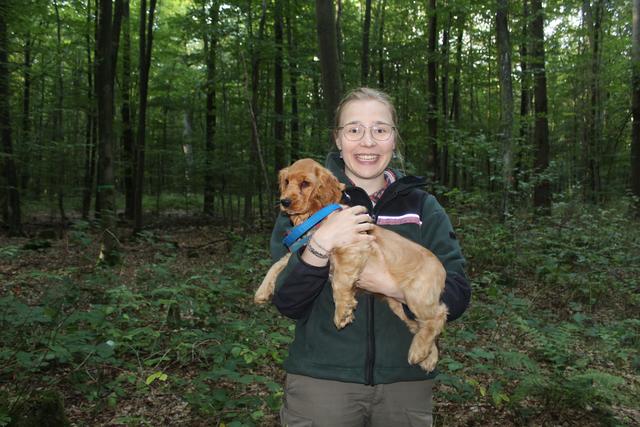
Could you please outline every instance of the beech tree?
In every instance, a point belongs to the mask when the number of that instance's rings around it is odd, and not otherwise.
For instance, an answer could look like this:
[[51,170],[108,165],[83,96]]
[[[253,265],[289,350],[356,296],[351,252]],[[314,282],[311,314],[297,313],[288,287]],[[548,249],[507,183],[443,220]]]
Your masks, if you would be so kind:
[[512,173],[512,138],[514,106],[513,95],[511,65],[511,44],[508,25],[508,0],[498,0],[496,16],[496,27],[499,77],[500,85],[500,104],[501,108],[500,115],[501,119],[500,132],[500,138],[502,141],[503,174],[502,172],[503,185],[502,206],[502,214],[504,219],[508,215],[509,205],[509,195],[511,191]]
[[[631,156],[631,184],[632,192],[640,201],[640,0],[633,0],[633,7],[632,42],[632,114],[633,118],[632,127]],[[636,215],[640,217],[640,203],[638,201]]]
[[544,32],[544,13],[541,0],[531,0],[531,12],[533,16],[531,27],[532,49],[531,62],[534,79],[534,109],[535,113],[534,136],[534,148],[535,152],[534,171],[538,173],[538,180],[534,189],[534,206],[547,213],[551,206],[551,185],[546,175],[549,164],[549,158],[550,152],[549,141],[547,86],[545,63]]
[[9,12],[9,4],[8,0],[0,0],[0,130],[2,141],[2,154],[4,158],[3,166],[4,168],[4,178],[6,182],[6,195],[8,212],[6,220],[11,234],[22,234],[20,197],[17,174],[14,160],[11,122],[10,103],[10,83],[9,85],[10,73],[8,55],[9,42],[8,41],[8,27],[7,20]]
[[320,63],[322,78],[322,84],[325,107],[326,119],[329,127],[333,126],[333,117],[342,95],[342,82],[339,69],[337,40],[336,36],[334,6],[332,0],[316,0],[316,20],[318,39],[318,44]]

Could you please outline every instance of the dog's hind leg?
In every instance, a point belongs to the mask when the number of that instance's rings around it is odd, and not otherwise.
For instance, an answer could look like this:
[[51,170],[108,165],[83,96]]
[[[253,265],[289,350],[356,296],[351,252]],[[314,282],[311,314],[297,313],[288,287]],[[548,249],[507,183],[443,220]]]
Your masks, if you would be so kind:
[[408,360],[410,364],[418,364],[426,370],[431,371],[436,366],[438,355],[436,348],[434,352],[435,341],[445,325],[447,316],[447,307],[441,303],[435,306],[431,306],[429,310],[418,310],[417,314],[411,305],[409,306],[416,315],[416,319],[418,324],[418,331],[415,335],[409,350],[409,356]]
[[283,271],[287,264],[291,254],[288,253],[271,266],[261,284],[254,295],[254,302],[258,304],[262,304],[270,300],[274,292],[276,280],[279,274]]

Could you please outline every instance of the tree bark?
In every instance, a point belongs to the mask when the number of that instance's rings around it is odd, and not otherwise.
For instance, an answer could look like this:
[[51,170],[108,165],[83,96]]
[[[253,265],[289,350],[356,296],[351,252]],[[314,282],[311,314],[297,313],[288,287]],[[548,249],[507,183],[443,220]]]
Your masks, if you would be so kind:
[[631,154],[631,189],[633,194],[637,197],[636,202],[636,209],[635,213],[636,217],[640,217],[640,0],[633,0],[632,49],[632,114],[633,118],[632,131]]
[[8,64],[8,32],[7,17],[9,9],[6,0],[0,0],[0,135],[2,139],[2,148],[4,160],[4,172],[7,188],[7,224],[9,228],[9,234],[18,235],[22,234],[21,212],[20,199],[17,174],[13,154],[12,131],[10,117],[10,72]]
[[[95,159],[93,155],[95,151],[95,146],[94,142],[95,134],[94,130],[96,121],[93,97],[95,89],[93,80],[94,66],[92,55],[93,48],[90,34],[88,30],[85,37],[86,43],[87,65],[87,96],[88,100],[86,114],[85,142],[83,192],[82,201],[82,219],[88,219],[89,215],[94,184],[95,166]],[[87,0],[87,12],[86,19],[87,29],[91,28],[92,14],[91,0]]]
[[382,0],[379,2],[378,17],[377,19],[378,23],[378,36],[377,57],[378,65],[377,63],[378,71],[378,84],[381,89],[384,89],[385,85],[384,72],[384,21],[386,4],[386,0]]
[[429,0],[429,19],[427,57],[427,121],[428,135],[427,144],[428,150],[426,167],[429,172],[434,178],[438,178],[438,148],[437,144],[438,126],[437,61],[437,0]]
[[441,94],[443,139],[442,150],[440,158],[440,176],[439,180],[443,185],[448,185],[449,165],[449,149],[448,151],[449,137],[448,115],[449,107],[449,85],[450,63],[449,59],[450,41],[450,33],[452,21],[452,16],[451,12],[447,12],[447,16],[446,23],[443,29],[443,33],[441,50],[442,54],[441,68],[442,72],[441,79]]
[[365,5],[365,15],[363,25],[362,43],[361,62],[361,86],[368,86],[369,64],[369,48],[371,20],[371,0],[366,0]]
[[[287,1],[287,7],[286,26],[288,50],[288,57],[290,85],[291,113],[290,133],[291,135],[291,151],[290,156],[292,161],[300,159],[300,131],[298,105],[298,89],[297,84],[299,73],[297,63],[297,46],[296,39],[293,34],[294,28],[294,24],[291,18],[291,6],[288,0]],[[294,0],[293,6],[296,10],[297,2]]]
[[500,137],[502,144],[503,169],[502,174],[503,182],[502,207],[501,211],[503,220],[507,219],[509,212],[509,196],[511,191],[512,175],[512,138],[514,107],[511,67],[511,44],[508,25],[508,0],[498,0],[497,4],[496,21],[496,33],[500,90],[501,121],[500,130]]
[[550,149],[549,144],[549,134],[547,114],[547,95],[545,61],[544,34],[544,12],[542,8],[541,0],[531,0],[531,12],[534,18],[531,25],[532,53],[531,63],[534,80],[534,109],[535,113],[534,136],[535,151],[534,170],[539,177],[534,189],[534,207],[539,209],[544,214],[550,213],[551,203],[551,187],[549,179],[545,177],[549,164]]
[[115,265],[119,260],[118,250],[119,245],[116,233],[114,172],[113,167],[113,102],[112,47],[113,47],[112,0],[99,0],[100,8],[98,18],[98,30],[96,64],[96,78],[98,114],[99,154],[97,189],[97,195],[100,199],[100,216],[102,232],[102,243],[99,257],[100,261],[109,265]]
[[32,50],[33,43],[30,32],[26,32],[25,41],[23,67],[23,87],[22,130],[21,141],[27,152],[27,157],[21,172],[20,186],[23,190],[27,188],[30,177],[29,158],[29,148],[32,144],[31,137],[31,86],[32,78],[31,74],[32,56]]
[[275,0],[274,27],[275,47],[274,70],[274,104],[275,109],[274,126],[275,154],[274,158],[275,162],[274,164],[276,172],[285,167],[285,151],[284,147],[285,141],[284,112],[283,68],[283,23],[282,0]]
[[207,69],[206,96],[206,124],[205,147],[204,200],[203,209],[204,213],[211,215],[214,213],[214,175],[213,164],[215,153],[215,141],[217,114],[216,111],[216,52],[218,40],[217,33],[219,13],[219,6],[216,0],[209,6],[209,24],[205,23],[205,37],[204,44]]
[[[529,53],[528,43],[529,25],[529,5],[528,0],[523,0],[522,33],[523,36],[520,48],[521,84],[520,109],[519,116],[520,120],[519,129],[519,137],[521,146],[525,147],[530,145],[530,125],[531,97],[531,76],[528,57]],[[515,164],[513,188],[516,192],[519,187],[519,173],[523,168],[523,161],[522,150],[518,150]]]
[[134,233],[140,232],[143,225],[143,206],[142,206],[145,163],[146,112],[148,99],[148,86],[151,57],[153,38],[153,30],[154,16],[156,5],[156,0],[150,0],[149,14],[147,19],[147,15],[146,0],[141,0],[140,4],[139,45],[139,65],[140,69],[139,78],[139,108],[136,145],[135,150],[136,157],[134,178],[135,186],[134,211]]
[[123,176],[125,196],[125,218],[132,221],[134,218],[134,153],[134,135],[131,114],[131,43],[130,20],[130,0],[123,0],[123,16],[122,20],[123,38],[122,67],[121,102],[122,138]]
[[[342,92],[342,83],[339,68],[337,44],[335,26],[334,8],[332,0],[316,0],[316,19],[319,48],[319,53],[323,91],[326,115],[326,121],[329,127],[333,127],[333,123],[334,115],[341,98]],[[331,148],[333,142],[329,141]]]

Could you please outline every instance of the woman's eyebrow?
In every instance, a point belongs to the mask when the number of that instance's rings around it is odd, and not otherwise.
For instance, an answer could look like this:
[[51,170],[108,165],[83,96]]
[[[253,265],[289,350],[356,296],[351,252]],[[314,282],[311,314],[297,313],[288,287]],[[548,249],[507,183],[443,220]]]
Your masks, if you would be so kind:
[[[354,124],[365,125],[360,121],[355,120],[344,124],[343,126]],[[391,126],[391,124],[384,121],[374,121],[373,124],[375,125],[379,124],[383,124]]]

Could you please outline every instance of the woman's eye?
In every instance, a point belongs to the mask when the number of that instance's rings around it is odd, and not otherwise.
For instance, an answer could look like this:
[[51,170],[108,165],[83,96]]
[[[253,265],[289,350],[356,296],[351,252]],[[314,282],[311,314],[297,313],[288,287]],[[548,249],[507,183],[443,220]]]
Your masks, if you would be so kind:
[[358,134],[359,132],[359,127],[355,126],[353,127],[349,127],[346,129],[347,133]]

